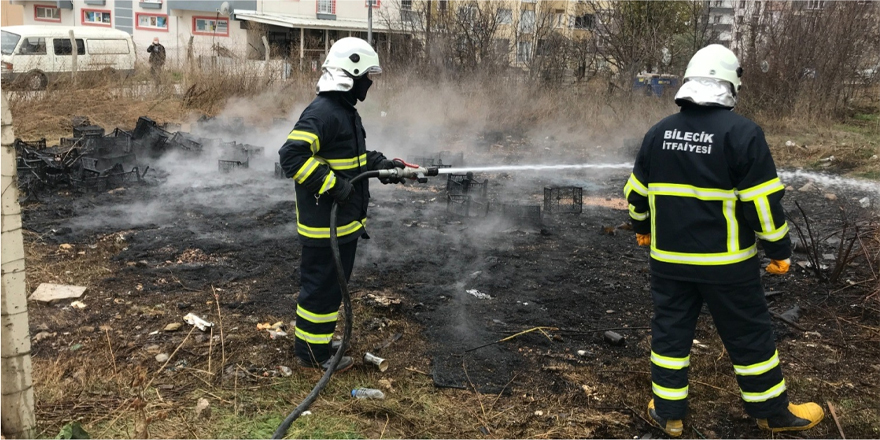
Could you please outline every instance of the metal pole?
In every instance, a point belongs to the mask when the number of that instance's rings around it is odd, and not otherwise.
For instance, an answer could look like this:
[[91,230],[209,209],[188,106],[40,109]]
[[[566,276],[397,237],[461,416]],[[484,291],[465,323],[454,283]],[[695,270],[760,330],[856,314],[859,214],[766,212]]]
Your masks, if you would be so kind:
[[373,4],[373,0],[367,0],[368,4],[368,19],[367,40],[370,45],[374,44],[373,43],[372,36],[372,20]]

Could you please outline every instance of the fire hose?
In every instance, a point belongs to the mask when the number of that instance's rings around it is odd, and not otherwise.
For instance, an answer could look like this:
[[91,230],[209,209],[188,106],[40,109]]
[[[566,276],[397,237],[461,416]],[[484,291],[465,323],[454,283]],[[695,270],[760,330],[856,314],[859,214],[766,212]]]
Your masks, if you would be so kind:
[[[330,364],[324,374],[304,400],[286,417],[273,434],[273,439],[280,439],[285,436],[290,426],[302,413],[308,409],[328,383],[334,371],[348,348],[353,322],[351,300],[339,249],[337,231],[337,219],[338,203],[334,200],[330,214],[330,244],[338,281],[340,287],[345,318],[343,335],[341,345],[332,358]],[[421,183],[427,183],[427,176],[438,176],[438,168],[434,167],[427,168],[394,159],[404,164],[405,168],[397,168],[369,171],[362,173],[350,180],[352,185],[366,178],[405,178],[415,180]]]

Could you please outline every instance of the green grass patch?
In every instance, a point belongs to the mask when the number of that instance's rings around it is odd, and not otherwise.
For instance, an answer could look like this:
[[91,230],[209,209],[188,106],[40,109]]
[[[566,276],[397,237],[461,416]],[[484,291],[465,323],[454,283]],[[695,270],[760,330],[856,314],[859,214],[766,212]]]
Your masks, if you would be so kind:
[[856,113],[852,118],[852,119],[860,121],[868,121],[866,122],[876,121],[880,118],[880,114]]

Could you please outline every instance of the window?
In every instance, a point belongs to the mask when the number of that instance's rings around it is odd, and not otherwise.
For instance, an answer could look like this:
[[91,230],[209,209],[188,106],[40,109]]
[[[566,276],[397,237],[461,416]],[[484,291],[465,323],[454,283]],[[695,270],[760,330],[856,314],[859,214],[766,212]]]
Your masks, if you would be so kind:
[[168,31],[168,15],[158,14],[136,13],[136,28],[139,29],[149,30]]
[[504,39],[498,38],[500,39],[495,39],[494,46],[495,52],[498,54],[505,54],[509,53],[510,48],[509,47],[509,39]]
[[533,33],[535,30],[536,21],[535,20],[535,10],[522,10],[519,25],[519,30],[524,33]]
[[738,25],[742,25],[744,20],[744,17],[740,15],[736,17],[736,24]]
[[739,6],[741,9],[745,9],[746,7],[746,2],[745,0],[741,0],[739,4]]
[[193,34],[198,35],[204,35],[227,36],[229,35],[228,19],[224,18],[208,17],[193,17]]
[[370,3],[372,3],[373,8],[379,8],[381,3],[381,0],[365,0],[365,7],[369,7]]
[[713,17],[713,21],[715,24],[719,24],[721,21],[721,17],[720,15],[716,15]]
[[719,8],[723,6],[723,0],[716,0],[714,3],[715,7],[719,7]]
[[129,54],[129,45],[127,40],[121,39],[88,39],[87,42],[88,50],[89,54],[95,55],[100,54]]
[[[71,43],[69,38],[62,39],[58,38],[53,40],[53,44],[54,50],[55,55],[72,55],[72,48]],[[76,39],[77,51],[77,55],[85,55],[85,50],[84,41],[81,39]]]
[[497,20],[498,24],[508,25],[512,23],[512,13],[511,9],[499,9],[497,13]]
[[559,28],[564,27],[566,22],[565,17],[565,11],[563,10],[555,10],[553,22],[553,26],[557,28]]
[[88,25],[111,26],[111,11],[95,10],[83,9],[81,19],[82,24]]
[[58,7],[53,6],[35,5],[34,8],[34,17],[35,21],[61,22],[60,11]]
[[21,55],[43,55],[47,54],[45,38],[41,37],[29,37],[24,39],[20,46],[18,54]]
[[5,31],[0,31],[0,35],[2,35],[2,55],[11,55],[21,38],[20,35]]
[[810,9],[823,9],[825,5],[825,0],[809,0],[807,3],[807,8]]
[[521,41],[517,43],[517,63],[527,63],[531,58],[531,54],[532,46],[531,42],[525,41]]
[[317,13],[322,14],[335,15],[335,0],[317,0]]
[[[439,11],[444,12],[448,10],[448,0],[439,0],[438,5]],[[411,0],[409,0],[410,2],[411,4]]]
[[401,10],[410,11],[412,10],[412,0],[401,0],[400,6]]
[[537,41],[536,51],[536,55],[541,56],[545,56],[550,55],[551,51],[550,45],[545,39],[541,39]]
[[574,27],[577,29],[593,29],[595,25],[595,16],[592,14],[583,14],[575,17],[574,22]]

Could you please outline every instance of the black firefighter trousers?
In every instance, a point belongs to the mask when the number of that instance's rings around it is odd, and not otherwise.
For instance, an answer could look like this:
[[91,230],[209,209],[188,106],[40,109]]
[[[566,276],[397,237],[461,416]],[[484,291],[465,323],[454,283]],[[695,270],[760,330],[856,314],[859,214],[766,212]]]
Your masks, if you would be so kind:
[[[330,345],[335,329],[341,301],[341,293],[330,247],[312,247],[302,246],[300,271],[301,289],[297,303],[294,352],[297,358],[312,363],[322,363],[331,357]],[[339,245],[346,281],[350,278],[354,264],[358,240]]]
[[684,418],[687,409],[689,356],[696,324],[704,300],[708,307],[716,327],[733,364],[746,412],[754,418],[766,418],[788,407],[788,398],[776,348],[770,315],[759,278],[744,284],[707,284],[674,280],[651,275],[651,289],[654,306],[654,316],[652,322],[652,349],[651,358],[652,386],[656,410],[660,417],[675,420]]

